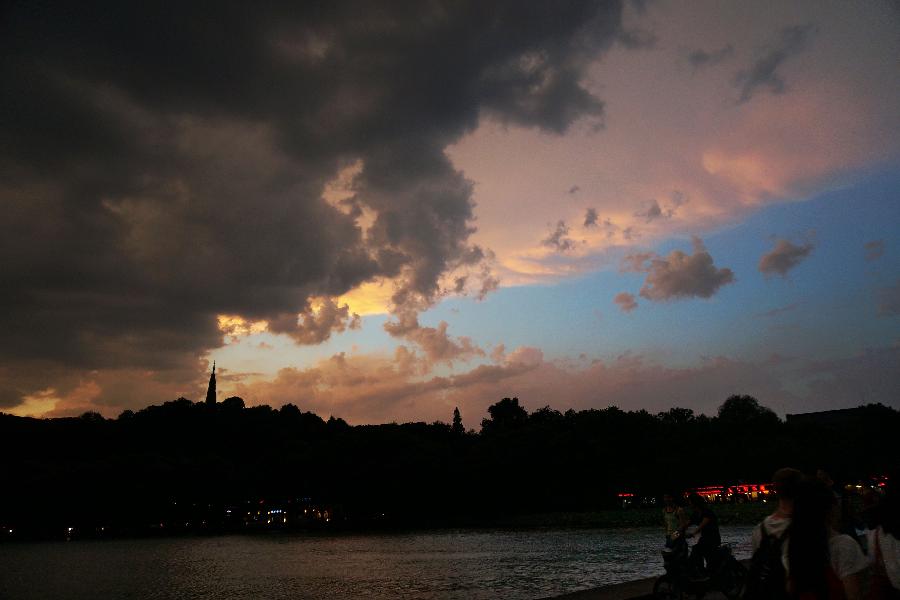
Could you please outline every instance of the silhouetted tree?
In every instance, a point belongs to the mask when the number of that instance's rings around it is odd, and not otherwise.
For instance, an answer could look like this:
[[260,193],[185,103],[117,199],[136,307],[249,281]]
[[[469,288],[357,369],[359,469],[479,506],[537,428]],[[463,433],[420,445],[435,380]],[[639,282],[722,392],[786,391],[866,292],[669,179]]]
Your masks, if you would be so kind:
[[491,418],[482,420],[482,433],[489,433],[506,430],[512,430],[520,427],[528,422],[528,414],[526,410],[519,405],[519,401],[517,397],[511,399],[507,397],[488,408],[488,412]]
[[765,481],[775,469],[788,464],[808,471],[824,465],[836,480],[844,482],[890,471],[900,460],[895,431],[900,430],[900,411],[876,404],[823,419],[780,421],[774,413],[747,395],[728,398],[714,419],[678,407],[656,415],[613,407],[560,413],[547,405],[529,415],[516,398],[505,398],[490,407],[480,434],[458,435],[463,425],[456,409],[452,423],[412,423],[352,426],[335,416],[327,420],[289,404],[275,410],[268,406],[243,407],[237,396],[212,407],[182,398],[105,420],[94,414],[81,418],[34,419],[0,414],[0,454],[9,458],[4,464],[4,493],[0,495],[0,523],[33,535],[54,537],[67,526],[114,529],[123,534],[152,533],[147,524],[165,523],[165,531],[188,529],[187,523],[222,523],[225,507],[313,498],[317,502],[337,506],[362,524],[375,515],[397,525],[492,524],[495,516],[516,513],[593,510],[614,503],[615,493],[625,490],[646,496],[659,493],[668,486],[681,488],[739,481]]
[[[231,397],[227,398],[222,402],[220,404],[221,410],[228,412],[240,411],[240,410],[245,408],[245,404],[243,399],[236,396]],[[284,405],[287,406],[293,406],[291,405]],[[282,410],[285,408],[284,406]]]
[[460,413],[458,407],[454,408],[451,428],[451,432],[455,435],[462,435],[465,431],[462,421]]
[[[664,423],[679,424],[691,423],[695,418],[693,410],[684,408],[674,407],[667,411],[658,413],[657,417]],[[720,414],[722,409],[720,407]]]
[[333,416],[330,416],[326,423],[328,427],[337,430],[342,430],[349,429],[350,427],[343,418],[337,418]]
[[533,412],[529,417],[529,421],[536,424],[551,424],[561,422],[564,417],[559,411],[552,409],[548,405]]
[[759,425],[774,424],[780,421],[775,413],[770,409],[761,405],[754,397],[747,395],[732,395],[718,408],[718,418],[723,424],[732,425]]

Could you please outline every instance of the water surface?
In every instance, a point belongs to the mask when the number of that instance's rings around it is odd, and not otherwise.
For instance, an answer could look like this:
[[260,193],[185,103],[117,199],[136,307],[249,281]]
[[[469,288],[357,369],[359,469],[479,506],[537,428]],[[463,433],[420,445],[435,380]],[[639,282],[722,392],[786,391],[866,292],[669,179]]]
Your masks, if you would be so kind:
[[[253,598],[280,599],[351,598],[480,599],[484,598],[527,599],[545,597],[655,575],[661,572],[661,536],[658,528],[559,531],[450,531],[376,535],[309,535],[295,534],[7,544],[0,546],[0,599],[25,599],[187,599],[204,598],[222,600]],[[748,556],[751,527],[722,528],[723,541],[732,545],[738,556]]]

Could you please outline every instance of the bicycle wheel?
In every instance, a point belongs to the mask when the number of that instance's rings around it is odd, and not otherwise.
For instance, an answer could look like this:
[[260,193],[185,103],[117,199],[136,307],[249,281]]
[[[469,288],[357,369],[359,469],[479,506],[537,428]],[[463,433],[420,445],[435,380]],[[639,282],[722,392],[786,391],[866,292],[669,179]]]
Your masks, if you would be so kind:
[[663,575],[656,580],[653,589],[653,595],[656,600],[681,600],[683,596],[677,585],[669,575]]

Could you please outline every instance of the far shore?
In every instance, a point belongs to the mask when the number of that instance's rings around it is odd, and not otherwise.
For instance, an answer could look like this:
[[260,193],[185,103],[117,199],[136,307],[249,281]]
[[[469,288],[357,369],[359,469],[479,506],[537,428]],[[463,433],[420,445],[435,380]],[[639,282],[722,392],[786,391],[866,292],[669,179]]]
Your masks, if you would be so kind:
[[[192,528],[159,530],[127,529],[115,530],[108,528],[101,534],[98,529],[80,530],[64,537],[37,533],[29,535],[0,536],[0,542],[27,541],[121,539],[222,535],[272,535],[301,533],[314,535],[351,534],[385,534],[456,530],[501,530],[524,531],[533,530],[662,528],[661,506],[645,506],[645,507],[509,515],[492,515],[481,518],[461,518],[427,521],[333,521],[329,524],[320,523],[313,527],[299,527],[236,529]],[[772,511],[773,505],[761,502],[711,504],[722,526],[755,525]]]

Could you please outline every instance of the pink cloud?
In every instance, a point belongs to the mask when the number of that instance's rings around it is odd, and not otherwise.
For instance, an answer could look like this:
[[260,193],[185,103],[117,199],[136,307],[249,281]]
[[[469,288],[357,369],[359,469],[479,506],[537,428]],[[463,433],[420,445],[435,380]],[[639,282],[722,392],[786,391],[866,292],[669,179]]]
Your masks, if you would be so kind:
[[622,292],[614,296],[614,301],[620,308],[624,312],[628,313],[636,309],[638,305],[633,294]]

